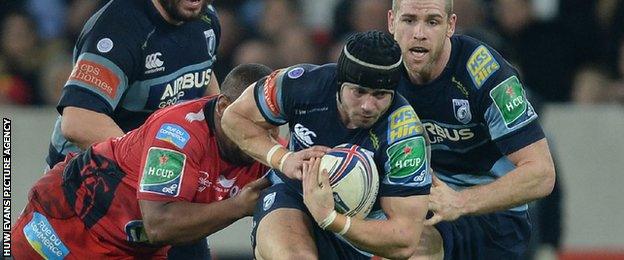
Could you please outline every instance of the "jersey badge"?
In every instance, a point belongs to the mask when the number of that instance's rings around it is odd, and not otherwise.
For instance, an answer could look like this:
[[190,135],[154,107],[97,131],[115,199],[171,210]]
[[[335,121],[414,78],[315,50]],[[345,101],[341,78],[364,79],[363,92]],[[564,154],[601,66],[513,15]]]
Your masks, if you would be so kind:
[[160,58],[163,54],[160,52],[156,52],[146,56],[145,63],[145,68],[147,69],[144,74],[149,74],[157,72],[164,71],[166,67],[163,67],[164,63]]
[[466,124],[470,122],[472,118],[469,101],[464,99],[452,99],[454,114],[456,119],[460,122],[464,124]]
[[[525,96],[524,91],[520,82],[516,76],[511,76],[492,89],[489,94],[497,108],[507,128],[510,128],[522,122],[515,122],[525,114],[530,106]],[[531,109],[530,114],[533,115],[535,114]],[[527,116],[526,119],[532,118],[531,116]]]
[[267,195],[263,198],[263,210],[265,211],[269,209],[273,204],[275,199],[276,193],[277,192],[273,192]]
[[300,77],[304,74],[305,70],[303,68],[299,67],[294,67],[296,68],[291,69],[287,74],[289,78],[294,79],[296,79]]
[[204,36],[206,41],[208,53],[213,57],[215,56],[216,41],[216,37],[213,29],[209,29],[209,30],[204,31]]
[[417,137],[406,139],[398,142],[390,146],[386,151],[388,158],[387,168],[388,178],[391,183],[420,183],[424,181],[427,173],[427,152],[425,140],[423,136],[417,136]]
[[212,184],[213,183],[209,180],[209,176],[208,172],[203,171],[199,171],[199,172],[201,175],[198,179],[198,192],[203,192],[206,188],[211,186]]
[[298,123],[294,126],[294,135],[297,140],[301,142],[304,146],[309,147],[313,145],[314,143],[312,139],[313,137],[317,137],[317,135],[312,131],[302,125]]
[[172,144],[181,149],[183,149],[187,143],[190,139],[190,136],[186,130],[179,125],[166,123],[161,126],[156,136],[156,139],[171,143]]
[[178,196],[180,192],[180,188],[186,159],[186,155],[177,151],[155,147],[149,149],[140,184],[140,191],[169,196]]
[[195,113],[191,112],[187,113],[184,119],[191,123],[194,121],[204,121],[205,119],[204,112],[202,108],[201,110]]
[[473,82],[477,89],[481,87],[487,79],[497,71],[500,67],[499,63],[495,59],[488,49],[482,45],[475,49],[469,58],[466,67]]
[[96,45],[97,50],[102,53],[107,53],[112,50],[112,49],[114,46],[113,41],[109,38],[103,38],[99,40]]
[[63,259],[70,251],[64,244],[45,216],[37,212],[34,212],[31,221],[23,227],[23,232],[28,242],[35,251],[45,259]]
[[392,144],[396,141],[412,136],[422,132],[423,130],[419,123],[419,119],[412,107],[408,105],[406,105],[399,108],[392,113],[389,118],[389,126],[387,138],[388,140],[388,144]]

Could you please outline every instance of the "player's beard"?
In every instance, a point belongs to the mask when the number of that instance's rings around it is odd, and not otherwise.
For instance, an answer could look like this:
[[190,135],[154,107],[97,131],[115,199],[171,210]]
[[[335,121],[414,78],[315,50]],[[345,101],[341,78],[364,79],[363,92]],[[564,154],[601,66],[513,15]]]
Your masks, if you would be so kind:
[[230,140],[222,140],[222,138],[216,138],[218,147],[219,153],[222,159],[231,164],[234,165],[244,166],[252,164],[255,160],[253,158],[246,154],[234,143]]
[[205,13],[207,6],[213,1],[209,0],[196,0],[201,2],[201,8],[198,10],[190,12],[184,9],[181,2],[184,1],[189,1],[187,0],[158,0],[169,16],[173,19],[177,21],[187,22],[195,20],[201,17],[201,15]]

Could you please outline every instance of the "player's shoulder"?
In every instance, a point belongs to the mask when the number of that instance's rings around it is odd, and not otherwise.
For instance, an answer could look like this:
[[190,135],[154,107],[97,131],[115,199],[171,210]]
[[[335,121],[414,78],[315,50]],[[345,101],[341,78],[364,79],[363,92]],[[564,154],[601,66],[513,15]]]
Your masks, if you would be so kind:
[[210,102],[216,102],[215,96],[212,96],[184,102],[158,110],[146,121],[145,126],[158,130],[156,136],[157,139],[169,142],[180,149],[184,149],[190,141],[201,142],[204,137],[208,136],[209,130],[206,118],[210,116],[212,111],[204,111],[208,107]]
[[325,93],[336,92],[336,86],[335,80],[336,72],[336,68],[335,64],[314,65],[315,64],[299,64],[282,69],[280,72],[283,84],[293,89],[296,88],[297,96],[304,97],[310,95],[317,98]]
[[456,75],[461,78],[465,78],[471,87],[471,91],[486,91],[494,85],[498,84],[501,78],[506,78],[512,75],[516,75],[517,71],[510,63],[506,61],[502,55],[492,47],[481,41],[466,35],[453,35],[452,40],[453,48],[457,48],[455,57]]
[[385,118],[380,118],[378,124],[383,133],[386,137],[385,139],[388,145],[390,145],[399,141],[423,135],[424,131],[422,124],[416,112],[406,99],[401,95],[397,93],[387,113]]

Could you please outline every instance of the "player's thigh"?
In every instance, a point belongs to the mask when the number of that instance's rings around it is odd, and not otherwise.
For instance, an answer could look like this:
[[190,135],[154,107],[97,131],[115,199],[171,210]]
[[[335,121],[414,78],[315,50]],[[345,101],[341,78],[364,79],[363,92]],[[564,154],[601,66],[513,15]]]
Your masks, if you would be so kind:
[[432,226],[425,226],[421,235],[418,246],[416,251],[412,257],[410,257],[410,260],[440,259],[444,259],[444,252],[442,236],[438,230]]
[[256,256],[260,259],[317,259],[317,250],[312,231],[312,224],[308,215],[298,209],[290,208],[281,208],[271,212],[264,217],[258,224],[256,236]]

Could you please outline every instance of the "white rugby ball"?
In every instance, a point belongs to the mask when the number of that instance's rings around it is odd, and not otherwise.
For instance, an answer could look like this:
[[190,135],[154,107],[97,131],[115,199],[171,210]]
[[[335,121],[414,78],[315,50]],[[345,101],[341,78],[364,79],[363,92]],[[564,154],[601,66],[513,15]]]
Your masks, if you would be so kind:
[[342,144],[335,147],[323,156],[321,160],[320,171],[327,170],[329,177],[329,181],[333,191],[333,195],[335,203],[335,210],[339,213],[362,219],[367,216],[376,200],[379,186],[379,178],[376,166],[370,152],[365,152],[365,149],[357,145],[349,144]]

